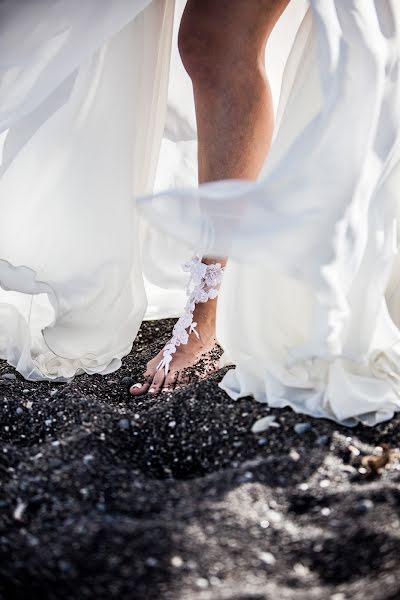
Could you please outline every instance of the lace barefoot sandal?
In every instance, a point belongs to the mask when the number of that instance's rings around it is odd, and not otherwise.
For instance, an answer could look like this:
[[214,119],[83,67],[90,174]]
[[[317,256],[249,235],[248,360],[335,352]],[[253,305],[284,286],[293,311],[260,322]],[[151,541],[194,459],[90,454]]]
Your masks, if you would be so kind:
[[191,275],[186,289],[187,301],[185,306],[183,315],[180,317],[173,328],[172,337],[163,349],[163,358],[157,366],[157,370],[164,369],[167,376],[170,364],[178,346],[188,344],[189,336],[193,333],[199,338],[199,334],[197,330],[197,324],[194,320],[193,314],[195,309],[195,305],[199,303],[205,303],[210,299],[214,299],[218,296],[219,288],[224,273],[224,269],[220,263],[204,264],[199,256],[195,256],[189,261],[183,265],[183,270]]

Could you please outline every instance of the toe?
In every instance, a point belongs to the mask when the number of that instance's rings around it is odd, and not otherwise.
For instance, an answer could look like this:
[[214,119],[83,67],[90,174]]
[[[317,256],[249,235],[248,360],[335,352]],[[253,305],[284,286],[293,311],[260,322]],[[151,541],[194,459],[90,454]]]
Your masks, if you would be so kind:
[[147,382],[143,383],[137,383],[131,386],[129,391],[131,395],[136,396],[141,396],[146,394],[150,386],[150,382]]
[[173,371],[168,373],[167,377],[165,378],[162,390],[162,392],[172,392],[174,389],[179,375],[179,371]]
[[165,379],[165,373],[163,369],[159,369],[155,374],[150,386],[149,390],[149,394],[156,396],[158,395],[163,387]]
[[143,380],[136,383],[130,387],[129,392],[134,396],[144,396],[148,391],[156,373],[156,368],[154,368],[150,361],[147,365],[145,373],[143,375]]
[[151,370],[146,370],[143,377],[144,381],[136,383],[130,387],[130,394],[134,396],[142,396],[147,393],[152,382],[154,377],[154,372],[150,371]]

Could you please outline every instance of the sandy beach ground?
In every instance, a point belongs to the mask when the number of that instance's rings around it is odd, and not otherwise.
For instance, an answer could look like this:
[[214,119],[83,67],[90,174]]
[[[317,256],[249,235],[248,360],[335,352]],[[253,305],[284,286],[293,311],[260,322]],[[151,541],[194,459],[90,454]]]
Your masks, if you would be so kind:
[[[395,450],[400,444],[400,416],[375,428],[345,429],[325,420],[314,420],[287,410],[272,410],[248,398],[232,402],[217,385],[219,377],[159,398],[134,399],[126,393],[131,378],[136,378],[151,355],[167,340],[172,321],[145,323],[131,353],[119,371],[108,376],[79,376],[70,384],[28,383],[3,362],[0,368],[0,600],[29,599],[50,600],[145,600],[397,600],[400,596],[400,464],[395,452],[385,452],[389,461],[381,471],[375,459],[366,457],[380,454],[383,443]],[[255,435],[250,428],[258,418],[274,414],[279,425]]]

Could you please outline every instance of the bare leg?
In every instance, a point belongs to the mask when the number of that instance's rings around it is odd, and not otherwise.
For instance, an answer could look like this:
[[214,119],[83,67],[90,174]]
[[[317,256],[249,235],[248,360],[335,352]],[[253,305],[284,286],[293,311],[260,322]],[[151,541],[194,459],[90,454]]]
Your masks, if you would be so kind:
[[274,26],[289,0],[189,0],[182,18],[179,37],[179,45],[183,63],[193,83],[198,132],[199,154],[199,182],[203,182],[233,178],[244,179],[255,179],[258,175],[270,145],[273,128],[273,110],[270,90],[265,74],[264,61],[265,45]]
[[[267,154],[271,141],[273,129],[273,111],[271,94],[264,67],[265,44],[276,22],[290,0],[188,0],[182,19],[179,34],[179,47],[182,61],[193,83],[198,133],[199,183],[227,179],[256,179]],[[168,376],[155,369],[162,356],[162,351],[147,364],[144,385],[133,386],[130,391],[134,395],[141,395],[149,391],[156,394],[160,391],[172,389],[176,383],[187,383],[186,370],[215,347],[215,324],[217,299],[196,306],[194,318],[198,325],[200,339],[191,334],[187,345],[179,346],[172,360]],[[209,363],[209,372],[216,366],[212,359]],[[216,262],[211,257],[203,262]]]

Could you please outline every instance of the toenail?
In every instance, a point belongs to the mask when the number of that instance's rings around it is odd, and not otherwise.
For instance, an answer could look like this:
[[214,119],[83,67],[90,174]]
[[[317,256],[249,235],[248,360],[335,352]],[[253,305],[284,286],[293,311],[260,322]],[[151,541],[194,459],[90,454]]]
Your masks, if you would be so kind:
[[150,388],[149,393],[155,393],[156,389],[154,388]]
[[130,392],[133,392],[133,390],[142,388],[142,384],[138,383],[133,385],[130,388]]

